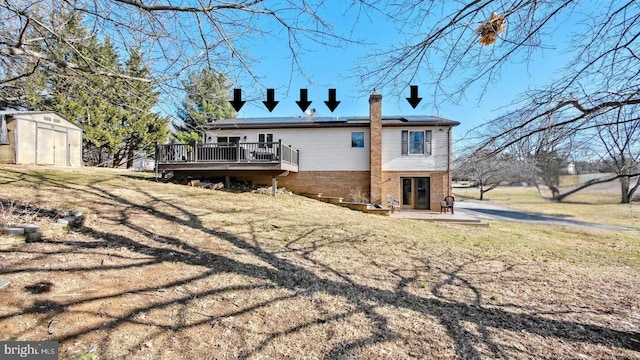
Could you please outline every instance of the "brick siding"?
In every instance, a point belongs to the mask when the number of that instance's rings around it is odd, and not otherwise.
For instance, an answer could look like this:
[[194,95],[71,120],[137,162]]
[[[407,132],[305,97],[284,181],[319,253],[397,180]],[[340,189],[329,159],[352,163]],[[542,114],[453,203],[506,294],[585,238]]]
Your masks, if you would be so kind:
[[[343,197],[347,201],[352,201],[355,194],[361,194],[369,198],[370,178],[370,173],[367,171],[304,171],[296,173],[290,173],[286,176],[277,176],[278,187],[284,187],[298,194],[305,193],[321,193],[327,196]],[[251,180],[254,184],[271,186],[272,178],[269,176],[260,175],[245,179],[238,177],[239,180]]]
[[449,177],[446,171],[430,171],[425,172],[382,172],[382,192],[384,195],[384,199],[383,204],[386,205],[386,195],[389,194],[393,196],[395,200],[401,200],[402,196],[402,187],[401,178],[426,177],[430,177],[430,209],[433,211],[439,211],[440,207],[440,203],[449,193]]

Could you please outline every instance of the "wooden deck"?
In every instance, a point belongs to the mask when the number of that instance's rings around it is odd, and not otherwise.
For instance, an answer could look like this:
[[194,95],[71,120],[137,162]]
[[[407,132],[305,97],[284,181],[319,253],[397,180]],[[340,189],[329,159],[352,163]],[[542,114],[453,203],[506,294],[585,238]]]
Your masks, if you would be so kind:
[[161,144],[156,147],[156,165],[158,171],[191,172],[213,172],[222,174],[226,173],[255,172],[281,173],[286,171],[293,172],[298,172],[299,151],[279,142],[239,142],[235,143],[205,143],[183,144]]

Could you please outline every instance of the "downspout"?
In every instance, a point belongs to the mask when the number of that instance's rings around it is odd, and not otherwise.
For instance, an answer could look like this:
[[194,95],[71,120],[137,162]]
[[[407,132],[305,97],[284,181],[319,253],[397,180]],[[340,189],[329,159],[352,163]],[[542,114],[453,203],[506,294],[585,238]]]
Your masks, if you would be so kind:
[[447,131],[448,137],[448,146],[447,165],[448,187],[447,194],[450,195],[452,190],[451,166],[452,144],[451,133],[452,127],[451,125],[450,125]]

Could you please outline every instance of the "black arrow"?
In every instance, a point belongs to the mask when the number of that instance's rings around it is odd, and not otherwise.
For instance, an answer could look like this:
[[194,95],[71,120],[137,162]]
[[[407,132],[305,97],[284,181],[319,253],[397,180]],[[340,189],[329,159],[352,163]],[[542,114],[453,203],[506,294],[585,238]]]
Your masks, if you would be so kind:
[[300,89],[300,100],[296,102],[302,111],[305,112],[309,106],[312,102],[308,100],[308,93],[307,89]]
[[229,101],[236,112],[239,112],[240,110],[246,102],[241,100],[242,96],[241,93],[241,89],[234,89],[234,97],[232,101]]
[[326,106],[328,107],[331,112],[333,112],[337,107],[340,103],[340,101],[336,101],[336,89],[329,89],[328,92],[328,101],[325,101]]
[[410,97],[405,99],[410,103],[410,105],[415,109],[420,102],[421,102],[422,98],[418,97],[418,86],[416,85],[411,85],[410,88]]
[[266,107],[269,111],[270,112],[272,112],[279,102],[280,101],[275,101],[275,96],[274,89],[267,89],[267,100],[263,102]]

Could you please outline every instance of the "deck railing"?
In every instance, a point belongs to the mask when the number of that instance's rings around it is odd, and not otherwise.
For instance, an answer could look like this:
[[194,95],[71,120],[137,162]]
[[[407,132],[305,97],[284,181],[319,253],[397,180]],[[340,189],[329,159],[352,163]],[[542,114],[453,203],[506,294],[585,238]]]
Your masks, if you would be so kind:
[[250,162],[273,163],[286,163],[298,166],[299,152],[280,142],[246,142],[224,143],[201,143],[195,142],[191,144],[159,144],[157,147],[157,163],[162,164],[195,163],[227,163],[232,162],[239,163]]

